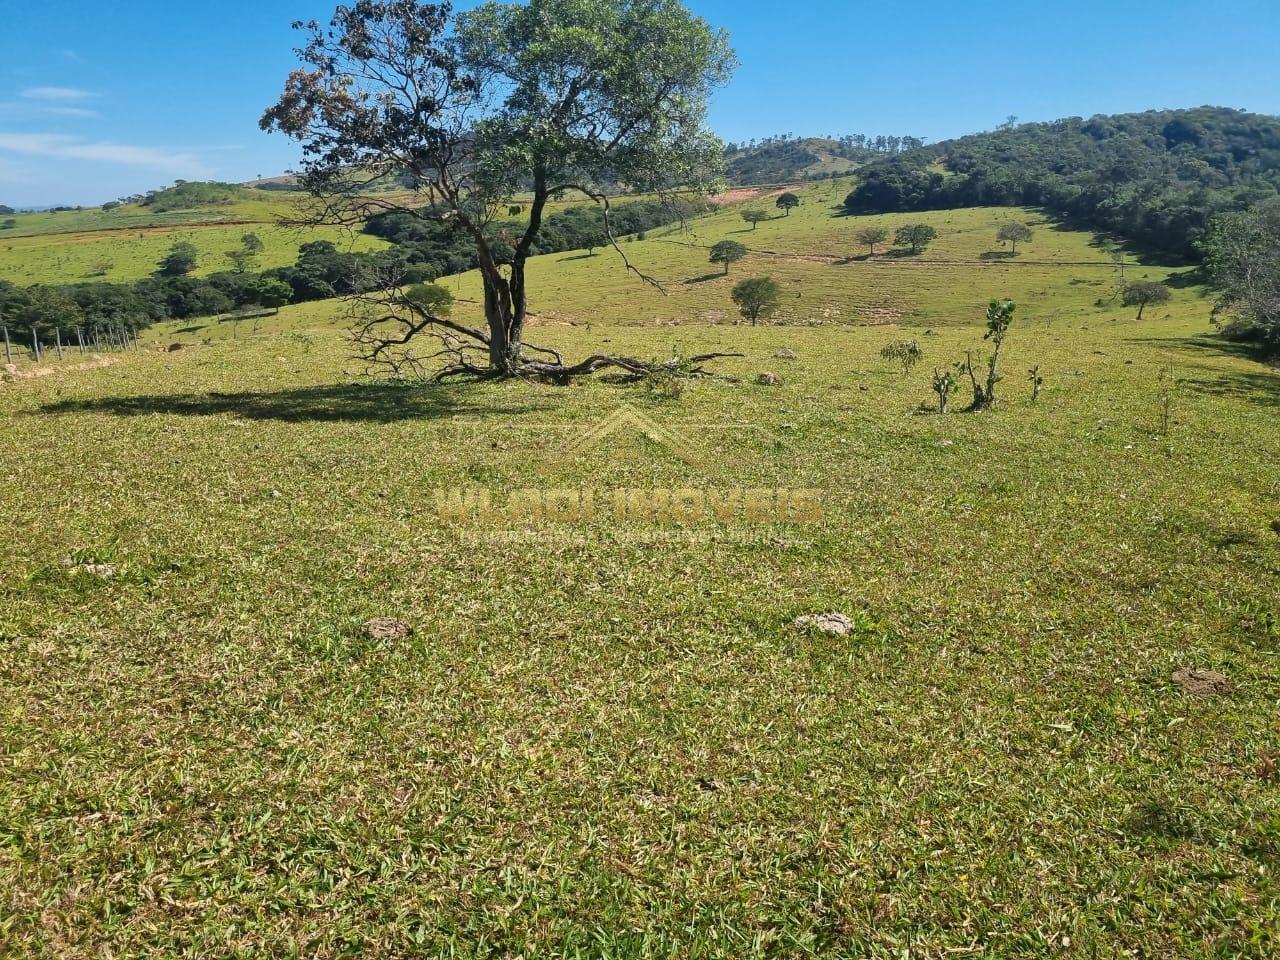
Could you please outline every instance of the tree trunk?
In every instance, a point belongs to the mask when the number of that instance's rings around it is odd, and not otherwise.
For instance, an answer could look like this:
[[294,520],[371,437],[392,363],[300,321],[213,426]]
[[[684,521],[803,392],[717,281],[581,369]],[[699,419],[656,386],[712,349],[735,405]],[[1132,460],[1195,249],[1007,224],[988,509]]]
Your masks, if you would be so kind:
[[1143,317],[1145,309],[1146,303],[1145,301],[1139,304],[1139,309],[1136,320],[1140,321]]

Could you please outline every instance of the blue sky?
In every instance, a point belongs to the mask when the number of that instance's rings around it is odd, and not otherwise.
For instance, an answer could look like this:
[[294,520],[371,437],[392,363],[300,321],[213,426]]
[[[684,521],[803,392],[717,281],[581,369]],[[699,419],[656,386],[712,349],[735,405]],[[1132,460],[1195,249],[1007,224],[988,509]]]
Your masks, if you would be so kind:
[[[776,134],[909,134],[935,140],[993,127],[1011,113],[1027,120],[1211,103],[1280,115],[1280,0],[1023,0],[917,0],[913,3],[854,0],[687,0],[695,11],[730,32],[743,67],[714,104],[713,125],[729,141]],[[282,172],[297,159],[297,150],[283,138],[259,133],[256,119],[276,95],[293,62],[291,20],[329,17],[333,0],[221,0],[217,3],[180,0],[45,0],[41,3],[0,0],[0,202],[20,206],[99,202],[182,178],[245,179]]]

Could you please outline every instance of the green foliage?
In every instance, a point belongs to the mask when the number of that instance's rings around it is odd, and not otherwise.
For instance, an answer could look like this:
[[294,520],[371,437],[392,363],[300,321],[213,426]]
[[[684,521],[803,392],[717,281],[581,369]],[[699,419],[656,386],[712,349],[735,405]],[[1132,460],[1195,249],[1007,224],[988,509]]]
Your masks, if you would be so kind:
[[158,266],[158,273],[163,276],[175,277],[190,274],[197,267],[199,252],[195,245],[188,241],[179,241],[173,245],[168,253]]
[[918,223],[904,226],[896,231],[894,238],[896,244],[909,246],[912,254],[916,254],[927,247],[938,235],[936,229],[930,225]]
[[[1153,247],[1191,258],[1210,219],[1217,213],[1251,207],[1280,194],[1280,119],[1223,108],[1205,107],[1192,110],[1160,111],[1022,125],[948,141],[879,162],[864,170],[857,188],[846,197],[846,208],[855,213],[906,211],[985,205],[1040,206]],[[940,162],[954,175],[946,178],[933,166]]]
[[746,222],[751,224],[754,231],[759,223],[767,221],[771,219],[769,214],[763,210],[754,208],[745,210],[741,212],[741,218]]
[[758,277],[744,280],[735,285],[731,293],[731,298],[738,307],[743,318],[751,321],[752,325],[756,325],[759,321],[769,319],[779,307],[781,300],[781,286],[771,277]]
[[787,216],[790,216],[791,211],[801,205],[801,200],[796,194],[789,192],[785,192],[778,197],[775,205],[779,209],[783,210]]
[[859,243],[868,247],[870,256],[874,256],[876,246],[883,244],[889,239],[890,234],[887,228],[880,226],[869,226],[860,229],[854,234]]
[[1226,331],[1231,335],[1258,341],[1273,349],[1280,349],[1280,202],[1271,202],[1243,212],[1225,215],[1215,220],[1203,246],[1210,275],[1221,293],[1214,317],[1227,316]]
[[881,349],[880,355],[883,359],[901,365],[904,375],[909,374],[912,368],[923,359],[923,351],[916,339],[902,339],[892,341]]
[[1018,242],[1029,242],[1033,237],[1033,231],[1029,225],[1019,222],[1010,222],[1002,225],[997,232],[997,240],[1002,244],[1007,243],[1011,245],[1011,252],[1016,255]]
[[1171,298],[1171,292],[1165,284],[1159,282],[1144,280],[1140,280],[1126,284],[1123,293],[1123,303],[1127,306],[1139,306],[1137,319],[1141,320],[1147,305],[1167,303]]
[[948,412],[950,397],[957,383],[955,374],[949,369],[941,370],[935,367],[932,379],[932,388],[937,397],[938,411],[942,415]]
[[288,284],[276,278],[264,277],[253,285],[252,292],[253,301],[265,308],[278,312],[280,308],[286,305],[292,300],[293,290]]
[[448,317],[452,312],[454,301],[454,295],[446,288],[434,283],[422,283],[410,287],[403,293],[404,299],[424,314],[429,316]]
[[204,206],[229,204],[245,196],[246,190],[234,184],[215,182],[179,182],[174,186],[147,194],[141,201],[141,205],[159,213]]
[[739,242],[731,240],[722,240],[713,245],[710,252],[709,262],[723,265],[726,276],[731,265],[740,261],[748,255],[748,248]]

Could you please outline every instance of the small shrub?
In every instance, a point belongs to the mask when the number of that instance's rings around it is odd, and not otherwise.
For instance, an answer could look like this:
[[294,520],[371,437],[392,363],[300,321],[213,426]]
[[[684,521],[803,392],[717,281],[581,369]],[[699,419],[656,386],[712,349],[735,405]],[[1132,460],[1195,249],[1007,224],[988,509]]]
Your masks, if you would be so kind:
[[887,361],[900,364],[904,375],[909,374],[912,369],[923,357],[923,350],[915,339],[895,340],[885,346],[880,352],[880,356]]

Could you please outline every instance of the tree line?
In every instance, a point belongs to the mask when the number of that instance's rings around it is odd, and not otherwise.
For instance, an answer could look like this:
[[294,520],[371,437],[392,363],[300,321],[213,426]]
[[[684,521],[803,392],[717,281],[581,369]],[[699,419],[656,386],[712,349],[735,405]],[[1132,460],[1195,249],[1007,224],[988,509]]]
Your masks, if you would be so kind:
[[[158,322],[230,314],[363,293],[391,283],[408,286],[475,269],[477,263],[476,247],[455,223],[421,220],[408,213],[388,213],[369,218],[363,231],[390,242],[390,248],[366,253],[344,252],[325,239],[303,244],[294,265],[259,271],[254,268],[264,245],[255,234],[246,232],[239,247],[223,255],[229,269],[198,277],[192,274],[201,266],[201,251],[190,241],[177,241],[161,260],[154,275],[132,283],[91,282],[20,287],[0,279],[0,321],[14,334],[29,334],[33,327],[40,337],[53,336],[55,330],[68,337],[79,328],[87,337],[103,331],[137,331]],[[607,225],[600,206],[574,206],[546,217],[534,253],[546,254],[583,249],[589,253],[610,243],[609,236],[638,235],[701,213],[707,207],[691,201],[678,200],[670,202],[638,201],[612,206]],[[524,227],[515,217],[524,212],[521,204],[510,205],[511,219],[490,226],[498,259],[513,255],[509,236]]]
[[1197,259],[1213,218],[1219,214],[1243,211],[1280,195],[1280,119],[1222,108],[1205,107],[1192,110],[1151,112],[1011,126],[918,149],[870,165],[844,203],[850,213],[877,213],[994,205],[1037,205],[1140,243],[1190,259]]

